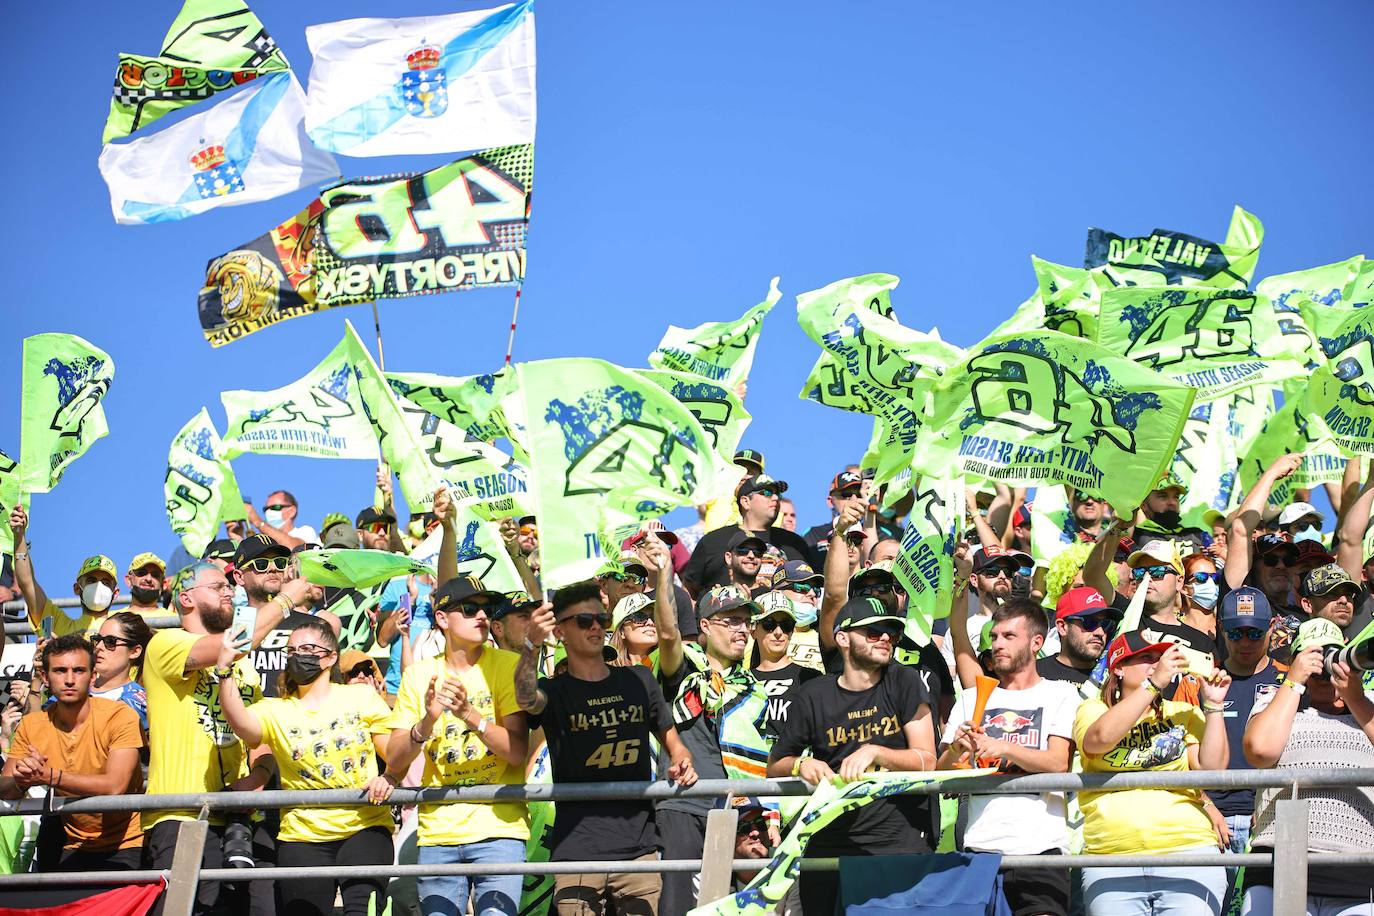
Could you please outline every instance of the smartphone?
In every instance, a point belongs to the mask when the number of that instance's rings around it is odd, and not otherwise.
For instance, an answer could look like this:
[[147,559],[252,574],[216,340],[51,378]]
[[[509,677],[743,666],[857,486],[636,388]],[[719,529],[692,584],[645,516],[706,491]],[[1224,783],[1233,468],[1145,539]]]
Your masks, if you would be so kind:
[[231,628],[232,636],[239,642],[251,642],[252,636],[256,628],[257,610],[250,605],[235,607]]
[[40,628],[44,639],[49,641],[53,636],[55,622],[53,617],[49,616],[43,618],[40,624]]

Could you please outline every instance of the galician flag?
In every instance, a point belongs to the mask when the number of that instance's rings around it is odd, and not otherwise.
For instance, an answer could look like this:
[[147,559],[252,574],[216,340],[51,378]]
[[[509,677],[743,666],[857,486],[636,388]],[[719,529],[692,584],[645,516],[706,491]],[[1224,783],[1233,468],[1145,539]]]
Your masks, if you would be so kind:
[[313,147],[303,130],[304,94],[291,71],[277,71],[255,79],[237,93],[166,129],[119,144],[107,144],[102,150],[98,165],[111,193],[112,210],[118,224],[141,224],[183,219],[216,207],[264,201],[340,175],[334,157]]
[[306,36],[313,58],[305,120],[308,134],[321,148],[353,156],[454,152],[532,143],[535,131],[535,44],[533,0],[496,7],[439,16],[398,19],[356,19],[307,27]]

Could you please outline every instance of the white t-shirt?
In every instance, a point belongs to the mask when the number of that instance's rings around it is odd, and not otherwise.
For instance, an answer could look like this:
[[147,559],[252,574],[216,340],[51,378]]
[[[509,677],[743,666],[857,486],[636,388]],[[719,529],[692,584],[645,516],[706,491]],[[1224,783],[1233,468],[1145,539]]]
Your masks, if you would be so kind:
[[319,536],[313,527],[306,525],[300,525],[292,528],[288,535],[298,538],[307,543],[312,543],[317,544],[321,542]]
[[[1068,847],[1069,836],[1065,818],[1065,798],[1063,793],[1046,793],[1042,795],[972,795],[963,848],[1013,855],[1029,855]],[[1060,737],[1072,741],[1074,721],[1080,699],[1076,686],[1067,682],[1044,680],[1025,690],[994,689],[985,709],[983,727],[987,735],[1038,750],[1047,750],[1049,737]],[[942,744],[952,743],[960,725],[971,717],[976,697],[973,690],[963,690],[955,704],[943,735]]]
[[[991,620],[992,611],[983,611],[977,603],[972,603],[967,621],[969,638],[976,654],[984,625]],[[941,653],[954,679],[958,679],[955,658],[954,641],[952,633],[946,633],[940,648]]]

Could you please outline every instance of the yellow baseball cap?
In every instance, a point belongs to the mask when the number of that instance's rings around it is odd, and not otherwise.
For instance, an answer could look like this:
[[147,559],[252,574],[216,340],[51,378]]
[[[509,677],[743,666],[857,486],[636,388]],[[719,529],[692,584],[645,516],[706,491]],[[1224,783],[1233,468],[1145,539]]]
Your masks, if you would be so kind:
[[84,560],[80,567],[77,575],[78,579],[92,572],[101,571],[106,573],[112,578],[117,577],[117,568],[113,560],[104,555],[95,555]]
[[162,559],[152,552],[143,552],[133,557],[128,566],[128,572],[131,573],[150,564],[156,566],[163,571],[164,575],[166,571],[166,564]]

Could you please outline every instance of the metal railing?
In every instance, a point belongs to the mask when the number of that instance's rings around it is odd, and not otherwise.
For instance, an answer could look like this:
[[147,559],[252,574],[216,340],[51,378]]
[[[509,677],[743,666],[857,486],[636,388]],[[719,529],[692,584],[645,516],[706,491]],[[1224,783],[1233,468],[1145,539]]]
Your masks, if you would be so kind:
[[[26,619],[12,619],[27,614],[27,603],[23,599],[0,603],[0,612],[4,618],[4,635],[9,636],[35,636],[36,632]],[[144,619],[154,629],[168,628],[180,626],[180,619],[171,609],[164,609],[167,616],[151,617]],[[53,605],[59,608],[80,608],[80,599],[74,596],[49,599]],[[110,613],[115,613],[131,604],[131,598],[125,594],[115,598],[109,610]]]
[[[123,812],[176,809],[198,811],[199,818],[182,822],[172,867],[168,870],[0,875],[0,890],[27,886],[112,885],[166,880],[164,912],[170,916],[190,915],[199,881],[288,880],[334,876],[385,878],[454,875],[520,874],[524,875],[701,872],[698,906],[728,894],[732,873],[760,870],[768,860],[734,860],[737,811],[727,808],[709,811],[702,858],[681,860],[352,866],[337,869],[288,867],[201,869],[209,812],[273,808],[366,805],[360,790],[271,791],[109,796],[77,798],[53,796],[0,803],[0,815]],[[1374,785],[1374,769],[1319,769],[1304,771],[1246,770],[1105,774],[1047,774],[953,777],[938,783],[912,787],[907,794],[1025,794],[1136,789],[1198,789],[1275,788],[1289,790],[1293,797],[1276,802],[1275,847],[1281,855],[1221,853],[1003,856],[1001,867],[1173,866],[1178,867],[1256,866],[1273,868],[1275,912],[1303,912],[1309,865],[1349,867],[1374,865],[1374,852],[1353,854],[1308,854],[1308,801],[1296,797],[1299,789]],[[760,796],[807,796],[813,789],[798,778],[757,780],[702,780],[686,789],[663,782],[501,785],[395,790],[387,805],[561,801],[656,800],[685,797]],[[837,870],[838,858],[804,859],[802,870]]]

